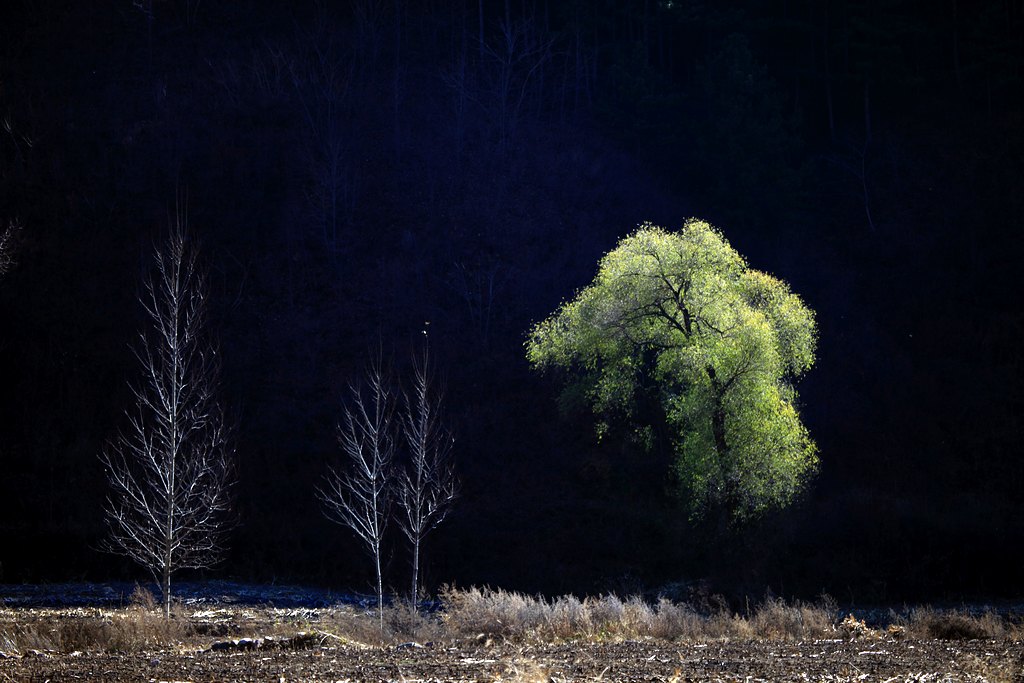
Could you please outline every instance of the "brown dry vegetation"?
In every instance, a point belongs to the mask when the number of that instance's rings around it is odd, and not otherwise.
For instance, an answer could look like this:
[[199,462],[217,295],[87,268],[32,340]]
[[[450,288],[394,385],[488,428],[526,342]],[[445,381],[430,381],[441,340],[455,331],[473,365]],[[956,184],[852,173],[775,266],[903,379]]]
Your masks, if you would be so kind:
[[746,618],[721,607],[714,610],[698,610],[687,604],[662,599],[653,605],[638,597],[623,599],[613,595],[580,599],[573,596],[563,596],[551,600],[502,591],[473,588],[465,591],[447,590],[443,592],[440,620],[446,634],[453,637],[481,635],[516,641],[593,640],[632,638],[652,638],[665,640],[702,641],[727,638],[799,639],[824,636],[835,630],[835,617],[826,606],[800,603],[789,605],[777,600],[767,600]]
[[124,609],[0,609],[0,680],[85,677],[123,680],[159,674],[146,668],[168,669],[168,677],[176,680],[272,679],[329,680],[596,680],[694,680],[743,678],[796,679],[805,674],[844,680],[918,676],[915,680],[969,680],[1024,681],[1024,630],[1019,622],[990,612],[978,615],[920,608],[877,628],[839,612],[831,602],[789,604],[772,598],[741,615],[720,607],[711,611],[665,600],[652,604],[638,598],[562,596],[553,600],[488,589],[444,590],[439,611],[425,615],[404,604],[387,608],[383,634],[373,613],[346,606],[324,609],[293,609],[230,607],[191,609],[178,604],[170,620],[165,620],[144,595]]
[[958,640],[1011,638],[1020,640],[1024,631],[1024,625],[1019,621],[1013,622],[991,612],[974,615],[965,612],[949,611],[940,611],[926,607],[913,610],[903,624],[909,637],[920,639]]
[[570,595],[550,599],[499,590],[473,588],[462,590],[447,588],[441,593],[440,610],[426,614],[403,602],[385,608],[383,633],[373,613],[345,605],[323,609],[290,609],[231,607],[192,610],[178,604],[166,621],[147,591],[137,592],[130,606],[120,609],[86,608],[58,609],[0,609],[0,652],[10,656],[32,651],[66,653],[76,651],[135,652],[182,643],[202,643],[211,639],[291,634],[303,631],[317,631],[325,638],[376,646],[413,642],[456,643],[466,641],[528,643],[646,639],[674,642],[747,641],[798,641],[818,639],[1022,640],[1024,623],[992,612],[942,611],[927,607],[915,609],[902,616],[890,612],[890,623],[875,628],[848,614],[844,619],[833,602],[826,598],[814,604],[769,599],[741,614],[724,607],[697,609],[688,604],[662,599],[653,604],[635,596],[625,599],[612,595],[579,599]]

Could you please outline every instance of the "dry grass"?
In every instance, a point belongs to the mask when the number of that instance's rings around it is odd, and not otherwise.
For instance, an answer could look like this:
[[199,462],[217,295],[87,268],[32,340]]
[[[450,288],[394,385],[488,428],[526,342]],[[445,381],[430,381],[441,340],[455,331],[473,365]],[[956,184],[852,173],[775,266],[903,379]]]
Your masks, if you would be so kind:
[[514,641],[542,641],[652,638],[673,641],[744,640],[798,641],[819,638],[893,638],[962,640],[979,638],[1021,640],[1024,636],[1024,625],[990,611],[979,614],[921,608],[911,611],[907,617],[893,616],[888,628],[874,629],[851,616],[842,619],[836,603],[826,595],[814,603],[798,602],[790,603],[771,597],[743,614],[730,611],[723,600],[713,600],[699,610],[687,604],[663,599],[653,604],[636,597],[625,599],[612,595],[579,599],[571,595],[549,599],[498,590],[476,588],[457,590],[448,588],[443,591],[440,616],[443,634],[451,638],[481,637]]
[[375,612],[346,606],[315,610],[283,610],[271,608],[219,608],[189,612],[178,606],[168,621],[144,594],[126,609],[4,610],[0,618],[0,653],[15,655],[36,651],[69,653],[76,651],[134,652],[171,647],[208,648],[213,640],[228,637],[294,636],[298,631],[344,642],[376,646],[409,643],[475,641],[483,643],[501,641],[524,643],[650,639],[674,642],[741,641],[753,640],[798,641],[820,638],[871,639],[1024,639],[1024,626],[991,612],[980,614],[919,608],[902,617],[894,614],[888,628],[874,628],[851,616],[841,620],[835,604],[826,598],[814,604],[768,599],[741,614],[729,610],[724,601],[710,602],[701,609],[664,599],[652,604],[638,597],[623,599],[614,595],[580,598],[569,595],[551,599],[498,590],[475,588],[464,590],[443,589],[438,611],[423,614],[405,602],[386,607],[383,633]]
[[836,631],[836,611],[828,600],[821,604],[796,603],[790,605],[778,599],[768,599],[748,618],[752,632],[761,638],[776,640],[800,640],[824,637]]
[[183,641],[191,632],[187,620],[178,614],[167,620],[158,612],[134,606],[113,613],[71,614],[46,617],[0,628],[0,651],[10,654],[22,654],[33,651],[68,653],[78,651],[136,652],[165,646]]
[[25,621],[0,625],[0,651],[10,655],[35,651],[69,653],[77,651],[138,652],[181,642],[192,633],[187,616],[178,609],[173,611],[170,619],[164,619],[150,591],[136,587],[128,607],[120,610],[70,610],[45,612]]
[[444,640],[445,636],[441,623],[437,617],[419,612],[412,606],[406,603],[397,603],[385,608],[384,617],[384,632],[380,631],[380,622],[375,612],[360,610],[347,606],[332,609],[325,612],[320,621],[319,628],[346,641],[369,645],[391,645],[409,642],[421,643]]
[[914,609],[900,624],[908,637],[918,639],[959,640],[988,639],[1000,639],[1009,638],[1018,640],[1024,637],[1024,629],[1021,624],[1015,624],[990,611],[979,614],[972,614],[965,611],[940,611],[927,607]]
[[625,600],[613,595],[580,599],[573,596],[563,596],[551,600],[498,590],[472,588],[467,590],[446,589],[442,594],[443,607],[441,617],[445,632],[452,637],[485,637],[519,640],[623,639],[648,637],[666,640],[697,641],[722,638],[789,640],[822,637],[835,632],[835,615],[828,605],[786,604],[779,600],[767,600],[746,618],[721,607],[712,612],[699,612],[689,605],[663,599],[653,605],[636,596]]
[[495,683],[552,683],[556,680],[550,673],[548,668],[534,658],[528,657],[519,657],[507,662],[505,674],[495,678]]

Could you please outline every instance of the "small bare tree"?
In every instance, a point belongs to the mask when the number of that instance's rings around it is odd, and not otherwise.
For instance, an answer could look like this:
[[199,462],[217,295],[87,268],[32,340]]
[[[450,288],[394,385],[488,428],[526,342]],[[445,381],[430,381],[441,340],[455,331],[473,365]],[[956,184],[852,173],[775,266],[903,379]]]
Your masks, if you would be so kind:
[[14,240],[20,226],[15,222],[11,222],[3,232],[0,232],[0,276],[4,275],[14,265]]
[[380,628],[383,633],[383,588],[381,558],[382,544],[390,513],[392,465],[395,451],[394,424],[395,402],[390,380],[379,359],[367,370],[364,387],[354,384],[350,386],[350,400],[344,408],[342,421],[337,429],[346,465],[341,469],[331,469],[318,493],[327,518],[348,528],[364,543],[375,564],[378,609]]
[[140,333],[135,353],[142,370],[142,381],[131,386],[135,404],[126,411],[129,425],[112,440],[101,456],[111,488],[106,507],[106,517],[110,532],[105,549],[128,557],[150,571],[161,587],[164,616],[170,615],[172,573],[180,569],[209,568],[221,559],[232,485],[234,481],[233,451],[229,443],[229,433],[218,397],[219,373],[215,347],[206,338],[207,291],[204,272],[199,267],[197,250],[190,245],[184,219],[180,210],[165,245],[155,249],[156,274],[146,280],[140,299],[150,326]]
[[436,387],[430,363],[429,338],[424,330],[424,345],[421,358],[414,360],[412,390],[405,394],[401,423],[402,430],[409,456],[408,464],[398,476],[396,484],[396,496],[399,507],[398,524],[412,547],[411,599],[415,602],[419,596],[420,549],[425,536],[444,521],[458,493],[458,481],[455,474],[452,453],[453,437],[442,421],[443,392]]

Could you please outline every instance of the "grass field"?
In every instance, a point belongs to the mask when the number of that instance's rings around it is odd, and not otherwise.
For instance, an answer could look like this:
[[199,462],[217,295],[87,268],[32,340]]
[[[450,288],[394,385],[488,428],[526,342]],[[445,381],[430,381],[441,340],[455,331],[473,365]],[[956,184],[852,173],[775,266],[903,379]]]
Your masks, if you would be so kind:
[[719,604],[694,606],[666,601],[652,604],[639,599],[563,597],[551,600],[500,591],[474,589],[444,591],[438,609],[426,615],[400,604],[387,608],[383,633],[376,615],[356,607],[298,608],[225,605],[177,606],[171,619],[164,620],[146,592],[140,591],[129,606],[117,608],[0,608],[0,680],[222,681],[227,680],[317,681],[357,680],[380,681],[572,681],[595,680],[637,681],[776,680],[871,681],[1024,681],[1024,632],[1018,619],[999,614],[919,609],[891,615],[887,623],[869,624],[841,612],[830,602],[789,604],[773,599],[738,614]]

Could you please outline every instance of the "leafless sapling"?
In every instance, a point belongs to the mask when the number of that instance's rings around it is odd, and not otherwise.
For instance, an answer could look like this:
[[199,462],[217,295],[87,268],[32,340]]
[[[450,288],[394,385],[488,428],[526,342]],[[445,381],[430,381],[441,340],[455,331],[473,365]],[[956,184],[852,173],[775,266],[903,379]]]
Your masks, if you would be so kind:
[[16,222],[11,222],[0,234],[0,276],[4,275],[14,265],[14,240],[19,228]]
[[350,384],[350,399],[344,408],[338,434],[344,461],[342,468],[331,468],[318,492],[325,514],[330,520],[347,527],[364,543],[374,562],[380,627],[383,633],[383,588],[381,558],[382,544],[390,513],[393,463],[395,448],[394,428],[395,398],[389,377],[378,360],[367,370],[364,386]]
[[398,524],[412,547],[411,599],[415,602],[419,596],[420,549],[425,536],[444,521],[458,493],[458,482],[454,469],[452,454],[453,437],[443,422],[443,391],[437,387],[430,363],[429,341],[425,330],[422,356],[414,361],[412,387],[404,396],[401,426],[409,457],[406,467],[398,474],[396,482],[396,496],[399,509]]
[[171,575],[179,569],[209,568],[221,559],[234,477],[234,456],[222,407],[218,400],[219,372],[216,349],[206,335],[208,298],[205,275],[199,264],[197,249],[190,244],[183,215],[179,212],[166,243],[155,249],[155,273],[146,280],[139,298],[149,325],[140,334],[134,351],[143,377],[132,385],[133,405],[126,411],[128,425],[108,445],[102,456],[111,490],[105,510],[110,533],[105,545],[107,550],[126,556],[150,571],[161,587],[164,616],[170,617]]

